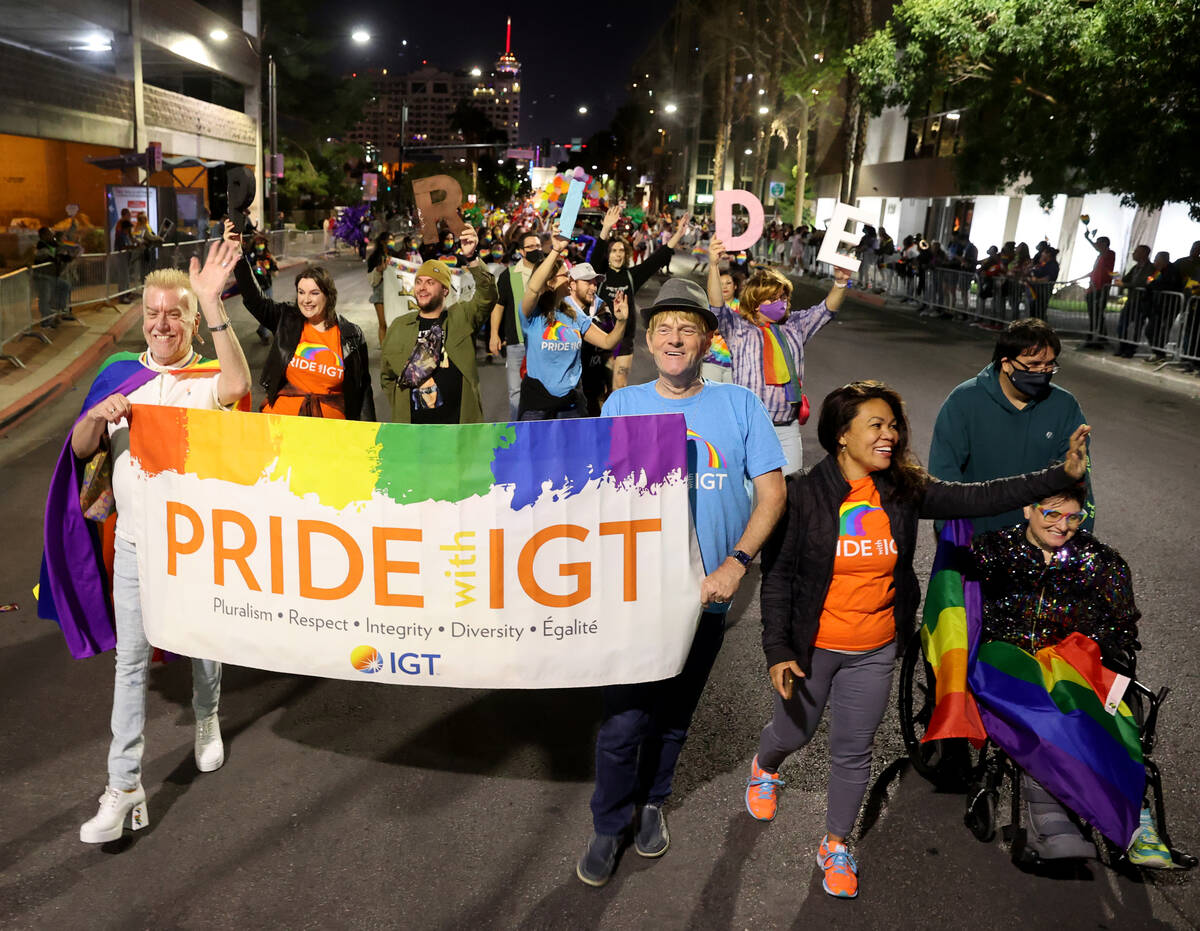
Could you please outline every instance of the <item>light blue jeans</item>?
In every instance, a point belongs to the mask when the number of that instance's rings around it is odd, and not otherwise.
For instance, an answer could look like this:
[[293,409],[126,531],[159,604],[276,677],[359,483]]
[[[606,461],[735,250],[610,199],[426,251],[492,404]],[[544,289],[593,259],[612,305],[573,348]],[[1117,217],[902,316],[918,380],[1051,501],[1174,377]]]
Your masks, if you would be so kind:
[[506,345],[506,372],[510,410],[510,419],[516,422],[518,415],[521,384],[522,379],[520,373],[521,365],[525,358],[526,346],[522,343]]
[[[135,545],[118,537],[115,542],[113,597],[117,639],[115,680],[111,726],[113,736],[108,757],[109,786],[121,790],[132,790],[139,784],[144,746],[147,675],[152,652],[143,627],[138,570]],[[192,659],[193,683],[193,709],[198,722],[217,711],[220,696],[221,664],[215,661]]]

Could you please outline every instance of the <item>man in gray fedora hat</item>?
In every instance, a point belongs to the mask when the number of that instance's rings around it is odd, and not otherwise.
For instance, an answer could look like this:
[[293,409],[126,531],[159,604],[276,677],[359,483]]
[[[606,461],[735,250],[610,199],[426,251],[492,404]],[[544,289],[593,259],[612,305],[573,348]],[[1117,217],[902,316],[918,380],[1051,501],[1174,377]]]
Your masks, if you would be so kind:
[[[770,418],[758,397],[744,387],[702,379],[699,369],[718,325],[703,288],[689,279],[673,278],[664,283],[653,305],[642,310],[647,343],[659,375],[654,382],[617,389],[604,404],[603,416],[680,413],[686,420],[692,515],[706,575],[701,584],[702,613],[684,669],[674,679],[603,688],[604,716],[597,738],[595,790],[591,802],[595,832],[577,866],[577,876],[588,885],[601,886],[611,878],[618,854],[632,828],[635,852],[644,857],[661,857],[670,843],[662,807],[670,794],[674,771],[694,712],[723,639],[726,613],[751,561],[769,535],[783,511],[786,495],[782,469],[785,459]],[[753,481],[755,502],[746,490],[746,479]]]

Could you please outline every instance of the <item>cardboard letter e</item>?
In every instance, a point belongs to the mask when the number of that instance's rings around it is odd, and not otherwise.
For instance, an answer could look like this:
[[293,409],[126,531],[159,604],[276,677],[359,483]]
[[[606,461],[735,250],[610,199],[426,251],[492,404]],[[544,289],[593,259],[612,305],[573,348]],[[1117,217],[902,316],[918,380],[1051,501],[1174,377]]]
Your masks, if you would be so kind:
[[852,222],[857,222],[872,226],[878,218],[869,211],[839,202],[835,206],[819,251],[816,258],[816,262],[823,262],[845,270],[852,274],[858,272],[861,266],[860,260],[839,250],[841,244],[856,246],[862,237],[846,228]]

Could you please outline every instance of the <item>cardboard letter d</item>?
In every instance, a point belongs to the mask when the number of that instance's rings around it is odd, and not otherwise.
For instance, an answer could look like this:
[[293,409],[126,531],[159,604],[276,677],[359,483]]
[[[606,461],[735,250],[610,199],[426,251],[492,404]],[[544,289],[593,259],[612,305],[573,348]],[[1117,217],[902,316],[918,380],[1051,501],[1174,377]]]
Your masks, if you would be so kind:
[[[764,212],[762,204],[756,196],[745,190],[734,189],[717,191],[714,196],[713,210],[715,221],[716,235],[722,242],[727,252],[736,252],[750,247],[760,238],[764,227]],[[733,204],[741,204],[749,213],[747,230],[736,238],[732,232]]]

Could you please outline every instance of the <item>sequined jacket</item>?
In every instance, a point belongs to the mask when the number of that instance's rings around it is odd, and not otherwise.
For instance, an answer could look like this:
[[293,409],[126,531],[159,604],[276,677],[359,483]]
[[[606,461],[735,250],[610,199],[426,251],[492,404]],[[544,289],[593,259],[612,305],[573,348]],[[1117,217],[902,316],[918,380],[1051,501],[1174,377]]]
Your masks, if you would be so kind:
[[1141,615],[1134,602],[1130,570],[1119,554],[1082,529],[1056,552],[1049,563],[1045,562],[1041,551],[1026,539],[1024,524],[979,535],[973,545],[974,570],[982,586],[984,638],[1008,641],[1032,653],[1060,641],[1075,630],[1097,641],[1106,655],[1137,650],[1137,623]]

